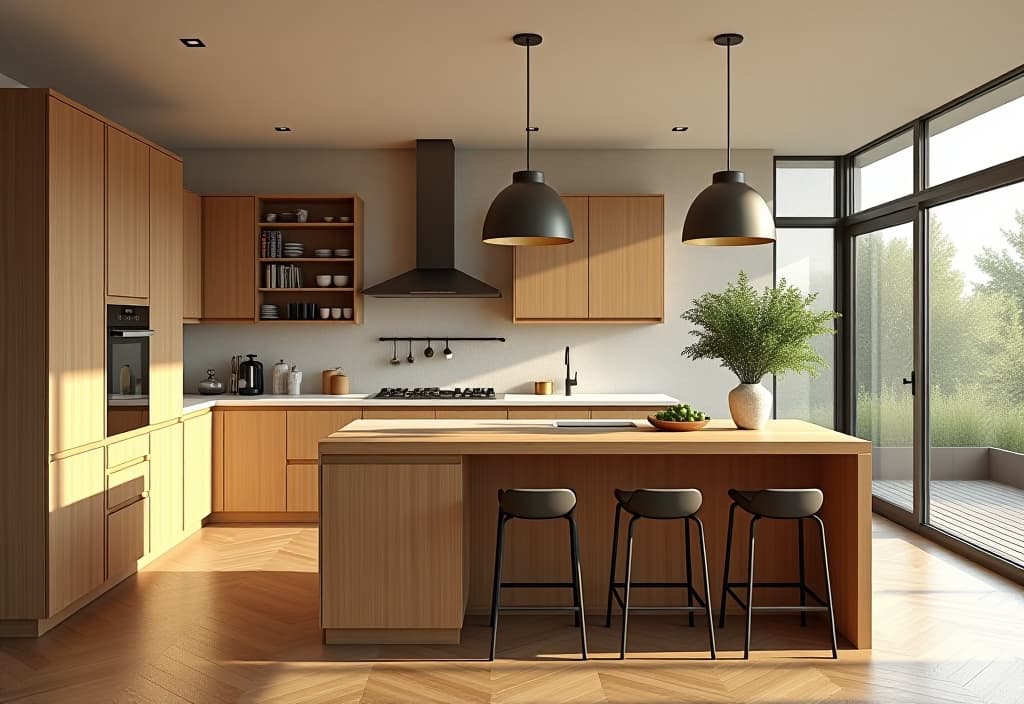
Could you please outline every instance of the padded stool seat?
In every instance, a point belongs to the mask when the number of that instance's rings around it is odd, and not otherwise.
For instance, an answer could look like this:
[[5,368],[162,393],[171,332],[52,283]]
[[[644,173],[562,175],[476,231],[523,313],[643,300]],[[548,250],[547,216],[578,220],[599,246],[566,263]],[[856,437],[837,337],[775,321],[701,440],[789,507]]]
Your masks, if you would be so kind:
[[576,495],[572,490],[565,488],[544,488],[540,489],[518,489],[498,490],[499,506],[504,513],[512,517],[533,520],[547,520],[565,517],[571,513],[576,505]]
[[699,489],[643,489],[629,490],[615,489],[615,496],[621,506],[631,514],[646,518],[665,520],[670,519],[682,519],[694,514],[700,509],[702,502],[702,495]]
[[798,489],[765,489],[754,491],[729,489],[729,495],[738,506],[749,513],[769,518],[786,519],[806,518],[815,514],[821,509],[823,502],[823,494],[819,488],[800,488]]

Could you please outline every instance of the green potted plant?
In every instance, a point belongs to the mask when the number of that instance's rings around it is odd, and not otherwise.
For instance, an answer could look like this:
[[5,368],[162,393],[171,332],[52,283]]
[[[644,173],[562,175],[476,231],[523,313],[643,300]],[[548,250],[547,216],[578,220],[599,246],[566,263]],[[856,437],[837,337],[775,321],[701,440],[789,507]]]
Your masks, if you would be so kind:
[[704,294],[693,301],[692,307],[680,316],[696,327],[690,333],[698,339],[682,351],[690,359],[717,359],[741,381],[729,394],[729,407],[733,419],[738,428],[758,429],[763,427],[771,413],[772,395],[760,382],[767,375],[781,376],[788,372],[815,374],[827,363],[808,343],[814,336],[836,333],[832,321],[840,316],[833,311],[813,312],[810,307],[818,294],[805,294],[782,278],[776,287],[768,287],[759,295],[742,270],[736,282],[727,284],[725,291]]

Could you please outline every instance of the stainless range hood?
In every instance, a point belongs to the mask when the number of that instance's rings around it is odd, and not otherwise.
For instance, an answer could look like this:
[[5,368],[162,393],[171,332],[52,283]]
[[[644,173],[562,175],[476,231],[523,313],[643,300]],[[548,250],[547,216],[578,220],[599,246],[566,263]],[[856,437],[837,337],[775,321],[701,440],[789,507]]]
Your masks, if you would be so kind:
[[502,296],[499,290],[455,268],[455,150],[452,140],[416,140],[416,268],[363,290],[366,296],[397,298],[491,298]]

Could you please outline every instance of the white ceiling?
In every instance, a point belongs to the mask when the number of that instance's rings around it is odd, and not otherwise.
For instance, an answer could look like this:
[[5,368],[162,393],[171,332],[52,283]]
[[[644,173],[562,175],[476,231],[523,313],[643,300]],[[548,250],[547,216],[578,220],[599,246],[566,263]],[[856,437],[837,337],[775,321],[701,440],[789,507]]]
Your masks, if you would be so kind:
[[[539,148],[716,148],[724,145],[724,50],[711,43],[714,33],[743,32],[747,40],[734,50],[734,146],[797,154],[843,153],[1024,62],[1019,36],[1024,17],[1022,0],[703,0],[361,0],[0,0],[0,71],[30,86],[51,86],[147,136],[174,148],[259,147],[355,148],[404,147],[417,137],[452,137],[460,147],[503,148],[521,145],[524,122],[524,51],[509,41],[515,31],[542,33],[545,43],[533,51],[535,145]],[[202,37],[207,49],[185,49],[178,37]],[[273,125],[291,125],[292,133],[277,134]],[[675,124],[689,125],[688,133],[669,132]]]

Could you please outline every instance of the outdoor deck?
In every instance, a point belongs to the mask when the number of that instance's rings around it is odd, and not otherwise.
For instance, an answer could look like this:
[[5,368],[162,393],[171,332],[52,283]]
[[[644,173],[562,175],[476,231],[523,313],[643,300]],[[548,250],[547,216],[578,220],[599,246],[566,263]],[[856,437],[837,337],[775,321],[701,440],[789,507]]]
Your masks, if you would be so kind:
[[[931,505],[930,522],[933,526],[1018,564],[1024,564],[1024,490],[990,480],[937,480],[930,483]],[[909,480],[873,480],[873,493],[880,498],[902,507],[911,506],[913,502],[913,482]]]

